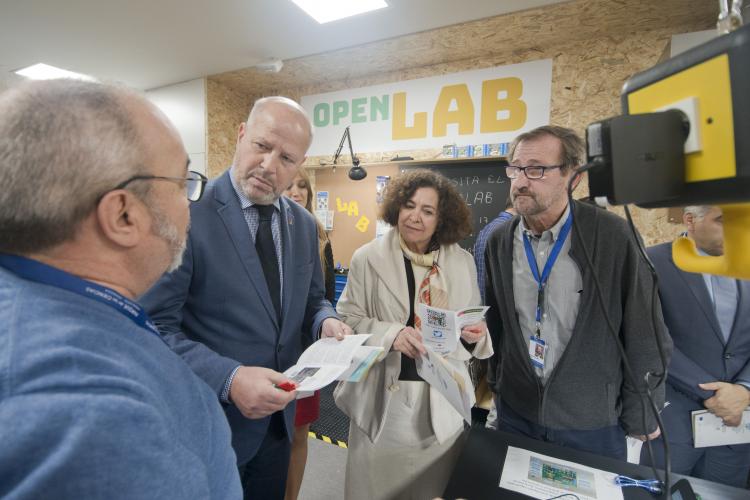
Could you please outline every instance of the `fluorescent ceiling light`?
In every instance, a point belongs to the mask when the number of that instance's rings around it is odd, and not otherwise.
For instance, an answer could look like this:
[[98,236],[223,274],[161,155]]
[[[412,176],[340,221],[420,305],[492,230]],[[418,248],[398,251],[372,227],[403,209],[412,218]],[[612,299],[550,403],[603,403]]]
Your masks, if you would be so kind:
[[291,0],[320,24],[383,8],[388,6],[385,0]]
[[15,73],[30,79],[39,80],[43,80],[61,78],[69,78],[94,81],[93,77],[86,75],[69,71],[42,63],[40,63],[15,71]]

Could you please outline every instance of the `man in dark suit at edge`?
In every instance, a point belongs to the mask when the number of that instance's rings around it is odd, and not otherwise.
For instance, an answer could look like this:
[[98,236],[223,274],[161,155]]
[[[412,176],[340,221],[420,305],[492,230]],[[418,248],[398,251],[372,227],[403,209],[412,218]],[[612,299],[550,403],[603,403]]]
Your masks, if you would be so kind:
[[340,321],[324,295],[323,277],[318,252],[316,221],[305,209],[281,196],[297,174],[313,138],[309,117],[298,103],[283,97],[266,97],[255,102],[246,123],[240,124],[233,166],[209,184],[202,200],[191,207],[192,226],[184,259],[178,270],[165,275],[141,300],[170,345],[215,391],[223,403],[231,427],[245,498],[274,499],[284,497],[295,406],[295,391],[285,392],[275,387],[288,380],[280,372],[295,364],[301,351],[300,335],[308,336],[310,341],[320,337],[343,337],[352,331]]
[[[750,469],[750,444],[695,448],[693,444],[691,412],[705,408],[722,419],[725,425],[735,427],[740,425],[743,411],[750,405],[750,282],[721,276],[685,272],[677,268],[672,259],[672,243],[665,243],[647,249],[658,274],[661,303],[665,321],[674,342],[674,350],[668,373],[666,396],[668,403],[662,414],[670,445],[672,471],[744,488]],[[689,206],[684,209],[683,219],[689,237],[693,239],[699,252],[705,255],[718,256],[723,254],[722,209],[712,206]],[[657,466],[663,464],[663,445],[659,441],[653,445]],[[651,463],[645,446],[641,456],[641,463]]]

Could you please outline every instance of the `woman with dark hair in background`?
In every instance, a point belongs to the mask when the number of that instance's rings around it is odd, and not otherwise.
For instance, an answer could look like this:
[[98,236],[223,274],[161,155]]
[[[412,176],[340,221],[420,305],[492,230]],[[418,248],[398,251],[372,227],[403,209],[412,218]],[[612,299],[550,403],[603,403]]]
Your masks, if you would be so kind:
[[[320,408],[320,394],[317,390],[314,395],[297,401],[295,420],[295,431],[290,456],[285,500],[296,500],[300,491],[307,459],[307,441],[311,423],[319,418]],[[325,280],[325,295],[328,300],[333,303],[335,291],[335,283],[332,248],[328,237],[322,224],[318,220],[318,234],[320,261],[324,272]],[[300,168],[291,186],[283,193],[289,198],[303,206],[314,215],[312,204],[313,194],[309,177],[304,168]]]
[[[358,249],[352,258],[346,287],[337,306],[338,313],[355,332],[373,334],[366,344],[384,347],[380,362],[373,366],[366,379],[358,383],[340,383],[334,394],[337,404],[350,418],[345,494],[346,499],[434,498],[441,495],[460,451],[464,429],[463,418],[438,391],[431,388],[417,373],[415,361],[425,350],[416,311],[420,303],[450,310],[481,304],[473,257],[456,243],[471,232],[470,211],[451,181],[439,174],[426,170],[414,170],[400,175],[387,186],[380,217],[394,227],[388,233]],[[463,327],[460,341],[454,351],[444,356],[445,361],[470,384],[466,363],[471,357],[488,358],[493,353],[485,322]]]

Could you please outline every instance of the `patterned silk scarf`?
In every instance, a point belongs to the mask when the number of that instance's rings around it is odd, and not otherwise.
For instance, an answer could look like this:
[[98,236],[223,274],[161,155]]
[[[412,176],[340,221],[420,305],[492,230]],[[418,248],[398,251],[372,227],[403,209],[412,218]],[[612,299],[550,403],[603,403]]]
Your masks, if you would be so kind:
[[[447,289],[438,263],[439,249],[426,254],[417,254],[408,249],[402,237],[399,235],[400,246],[405,256],[413,263],[421,266],[430,268],[425,277],[420,284],[417,293],[417,302],[443,309],[447,309],[448,305],[448,298]],[[415,328],[420,329],[421,323],[418,314],[415,314]]]

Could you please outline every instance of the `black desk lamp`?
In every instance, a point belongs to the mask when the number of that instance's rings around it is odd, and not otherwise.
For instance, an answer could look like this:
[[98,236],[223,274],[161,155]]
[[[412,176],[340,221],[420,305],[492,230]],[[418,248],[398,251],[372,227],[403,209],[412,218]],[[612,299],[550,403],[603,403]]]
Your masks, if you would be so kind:
[[348,173],[349,179],[356,181],[364,179],[367,175],[367,173],[364,168],[360,166],[360,162],[359,158],[355,156],[352,146],[349,126],[347,126],[342,137],[339,145],[333,157],[333,165],[335,165],[342,151],[345,139],[347,140],[352,160],[352,166]]

